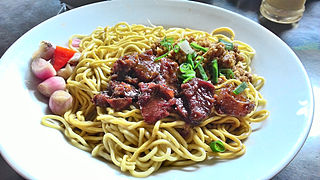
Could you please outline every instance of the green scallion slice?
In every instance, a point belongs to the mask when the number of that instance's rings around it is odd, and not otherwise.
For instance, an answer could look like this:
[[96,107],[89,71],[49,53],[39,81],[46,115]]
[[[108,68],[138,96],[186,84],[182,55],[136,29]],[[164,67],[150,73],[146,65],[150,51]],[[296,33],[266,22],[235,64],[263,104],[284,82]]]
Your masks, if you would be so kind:
[[235,77],[233,71],[229,68],[225,68],[227,69],[219,69],[219,72],[224,75],[227,79],[234,79]]
[[154,61],[157,61],[162,58],[167,56],[169,53],[169,52],[166,53],[154,59]]
[[194,78],[195,77],[189,76],[191,77],[186,78],[183,82],[183,84]]
[[207,52],[208,50],[208,48],[203,47],[194,42],[193,42],[189,44],[191,45],[190,46],[198,50],[200,50],[204,52]]
[[196,74],[195,71],[189,71],[187,72],[182,74],[179,76],[183,79],[186,79],[190,77],[194,78],[195,76],[196,78]]
[[154,61],[156,61],[162,58],[167,56],[171,50],[172,48],[172,44],[174,41],[174,40],[171,36],[171,38],[164,37],[164,39],[160,41],[160,45],[166,48],[167,49],[167,53],[164,54],[154,59]]
[[212,141],[209,146],[210,146],[210,147],[213,152],[224,152],[225,150],[225,148],[222,142],[218,140],[216,141]]
[[172,37],[170,38],[165,37],[161,42],[160,40],[160,45],[161,45],[165,47],[166,47],[167,50],[170,51],[172,46],[172,44],[174,41],[174,39]]
[[179,66],[181,67],[179,68],[181,73],[185,73],[189,71],[193,71],[191,64],[187,63],[183,63]]
[[187,54],[187,63],[191,64],[192,68],[194,68],[193,55],[194,54]]
[[176,44],[173,49],[175,53],[178,53],[180,49],[180,46]]
[[201,76],[202,79],[206,81],[208,80],[208,77],[202,65],[200,63],[197,67]]
[[187,82],[187,81],[191,80],[191,79],[196,77],[196,73],[193,69],[192,65],[188,63],[182,63],[179,68],[181,73],[183,73],[180,76],[180,77],[183,81],[183,83]]
[[248,86],[246,82],[242,82],[239,86],[238,85],[234,91],[232,92],[237,95],[243,92]]
[[219,42],[223,43],[225,45],[225,49],[228,50],[233,50],[234,47],[232,43],[224,40],[223,39],[219,39]]
[[212,75],[211,80],[213,84],[219,83],[218,82],[218,74],[219,76],[218,71],[218,66],[217,59],[215,59],[212,61],[212,65],[211,65],[212,67],[211,72],[212,70]]
[[195,60],[197,62],[194,68],[195,70],[197,68],[200,63],[201,65],[201,63],[204,59],[204,57],[202,56],[197,56]]

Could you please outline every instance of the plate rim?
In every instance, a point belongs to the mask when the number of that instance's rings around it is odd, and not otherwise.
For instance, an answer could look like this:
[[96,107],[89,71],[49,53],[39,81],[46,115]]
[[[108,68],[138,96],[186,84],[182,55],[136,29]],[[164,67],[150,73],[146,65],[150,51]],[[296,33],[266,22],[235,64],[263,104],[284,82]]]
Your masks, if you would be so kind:
[[[262,176],[265,177],[272,178],[280,172],[287,166],[289,165],[291,161],[295,158],[303,146],[309,134],[314,118],[314,105],[315,101],[314,94],[312,86],[311,81],[305,68],[301,61],[294,51],[281,39],[272,32],[258,23],[242,15],[220,7],[214,5],[206,4],[199,2],[190,1],[168,0],[163,0],[160,4],[165,1],[169,2],[173,2],[185,4],[196,4],[201,6],[205,6],[208,8],[217,9],[241,18],[242,20],[249,21],[254,24],[261,29],[275,37],[279,41],[289,50],[291,54],[295,56],[298,61],[297,62],[303,73],[306,78],[306,82],[308,86],[308,93],[310,96],[311,102],[310,108],[311,114],[307,120],[307,125],[309,126],[304,127],[303,132],[303,136],[298,136],[303,140],[297,141],[300,143],[295,143],[295,147],[297,147],[294,152],[288,154],[289,158],[287,158],[285,163],[281,163],[281,165],[275,165],[278,167],[276,171],[273,175],[269,174],[268,176],[264,175]],[[34,29],[38,28],[58,17],[63,16],[67,16],[71,12],[75,11],[79,11],[79,9],[86,8],[90,6],[103,6],[103,4],[119,3],[119,1],[103,1],[82,6],[52,17],[40,23],[29,30],[21,36],[13,43],[11,45],[5,52],[0,59],[0,67],[3,67],[5,65],[7,57],[15,46],[21,42],[28,34],[32,33]],[[29,179],[29,178],[34,179],[32,175],[19,166],[9,154],[11,153],[6,152],[5,148],[0,144],[0,152],[3,158],[10,166],[17,173],[23,177]],[[136,0],[136,2],[146,2],[143,0]],[[124,1],[131,1],[129,0],[121,0]],[[152,2],[156,2],[155,0]]]

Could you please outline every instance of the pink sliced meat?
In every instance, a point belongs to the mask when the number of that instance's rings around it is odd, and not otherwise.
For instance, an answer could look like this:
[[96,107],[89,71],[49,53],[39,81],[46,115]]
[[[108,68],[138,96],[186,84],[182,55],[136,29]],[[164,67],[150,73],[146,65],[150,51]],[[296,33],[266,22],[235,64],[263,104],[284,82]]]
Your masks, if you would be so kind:
[[184,105],[188,112],[188,119],[185,120],[194,126],[198,125],[208,116],[209,116],[214,105],[214,97],[215,87],[210,83],[206,81],[202,80],[198,78],[194,78],[188,82],[181,85],[182,92],[181,93],[184,101]]
[[223,88],[217,96],[216,94],[216,100],[214,106],[215,106],[215,110],[220,114],[226,114],[228,115],[241,117],[245,116],[251,112],[254,108],[255,106],[254,102],[252,102],[248,100],[241,95],[237,95],[233,94],[231,86],[230,88]]
[[115,109],[116,111],[120,111],[129,107],[132,103],[132,98],[127,97],[123,98],[112,98],[110,97],[106,94],[99,94],[94,96],[93,101],[96,106],[103,107],[111,107]]
[[133,86],[124,82],[110,81],[108,87],[108,91],[103,92],[100,94],[94,96],[93,101],[96,106],[105,107],[111,107],[115,109],[116,111],[120,111],[128,108],[133,102],[133,101],[137,99],[138,95],[138,90]]
[[172,105],[170,100],[174,98],[174,91],[167,87],[163,85],[152,83],[139,83],[139,89],[141,93],[141,94],[138,99],[138,103],[140,107],[141,111],[143,117],[145,122],[152,124],[161,119],[169,115],[172,110]]

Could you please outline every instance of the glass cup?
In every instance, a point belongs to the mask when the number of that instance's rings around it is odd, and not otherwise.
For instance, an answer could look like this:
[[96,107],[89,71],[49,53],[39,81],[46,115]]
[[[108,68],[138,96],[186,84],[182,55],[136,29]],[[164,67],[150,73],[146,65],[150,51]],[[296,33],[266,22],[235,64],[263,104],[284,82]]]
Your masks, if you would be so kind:
[[294,23],[298,21],[302,18],[303,13],[305,9],[305,5],[306,0],[262,0],[261,6],[260,7],[260,11],[263,16],[271,21],[284,24],[289,24]]

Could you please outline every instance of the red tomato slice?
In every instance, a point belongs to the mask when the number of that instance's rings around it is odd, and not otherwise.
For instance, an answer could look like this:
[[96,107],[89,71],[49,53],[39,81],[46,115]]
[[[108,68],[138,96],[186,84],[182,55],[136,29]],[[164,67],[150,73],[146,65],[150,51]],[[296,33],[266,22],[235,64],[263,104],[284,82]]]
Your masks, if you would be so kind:
[[54,52],[54,59],[53,66],[56,71],[57,71],[66,65],[67,63],[70,59],[75,53],[76,51],[66,48],[60,46],[56,46],[56,48]]

